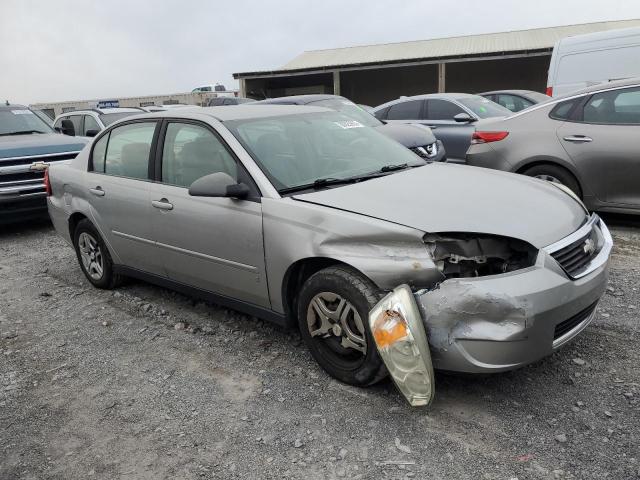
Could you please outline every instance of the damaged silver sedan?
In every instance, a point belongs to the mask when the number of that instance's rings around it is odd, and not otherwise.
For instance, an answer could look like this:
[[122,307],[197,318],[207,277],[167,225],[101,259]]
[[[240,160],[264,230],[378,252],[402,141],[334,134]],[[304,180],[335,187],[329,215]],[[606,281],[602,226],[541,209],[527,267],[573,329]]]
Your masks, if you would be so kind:
[[464,166],[430,163],[381,134],[337,112],[321,108],[262,105],[231,109],[222,107],[156,113],[130,117],[104,130],[71,164],[51,167],[47,173],[49,213],[58,232],[75,248],[80,267],[90,283],[99,288],[114,288],[123,276],[132,276],[299,329],[315,360],[333,377],[351,385],[368,386],[390,375],[411,405],[429,405],[434,393],[433,368],[461,372],[499,372],[520,367],[547,356],[587,327],[606,285],[612,240],[605,224],[564,187],[531,178]]

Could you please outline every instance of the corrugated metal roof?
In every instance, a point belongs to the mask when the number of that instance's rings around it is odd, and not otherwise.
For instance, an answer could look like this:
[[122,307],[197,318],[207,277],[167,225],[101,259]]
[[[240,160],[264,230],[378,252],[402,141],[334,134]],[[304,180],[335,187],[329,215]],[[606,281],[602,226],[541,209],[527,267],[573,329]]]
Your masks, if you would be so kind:
[[[537,50],[552,48],[557,41],[565,37],[608,30],[640,26],[640,19],[613,21],[505,32],[405,42],[309,51],[304,52],[280,68],[270,72],[281,72],[299,70],[321,69],[351,65],[408,61],[420,59],[433,59]],[[269,72],[252,72],[251,75]],[[233,76],[249,75],[240,73]]]

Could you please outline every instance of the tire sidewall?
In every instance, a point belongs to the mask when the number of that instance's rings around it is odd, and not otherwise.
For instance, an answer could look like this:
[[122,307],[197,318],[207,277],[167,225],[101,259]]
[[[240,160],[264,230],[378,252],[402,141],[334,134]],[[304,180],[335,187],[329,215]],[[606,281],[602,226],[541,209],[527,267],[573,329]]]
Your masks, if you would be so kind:
[[[113,266],[109,252],[101,236],[92,223],[87,220],[82,220],[77,226],[74,232],[74,246],[80,267],[88,281],[93,285],[98,288],[106,289],[111,288],[113,279]],[[93,279],[86,270],[81,258],[78,239],[83,232],[89,233],[98,243],[102,252],[103,262],[103,276],[98,280]]]
[[[368,325],[368,314],[375,303],[370,301],[365,294],[347,278],[355,274],[345,269],[349,274],[345,276],[324,270],[312,275],[303,286],[298,297],[297,306],[297,315],[301,335],[314,358],[322,368],[335,378],[345,383],[358,386],[367,386],[381,379],[380,371],[385,368],[376,346]],[[351,369],[345,369],[332,362],[331,358],[319,344],[318,339],[311,336],[307,323],[307,312],[310,301],[317,294],[323,292],[330,292],[338,294],[347,300],[355,307],[363,322],[367,344],[367,350],[366,354],[358,366]],[[365,285],[370,284],[361,275],[356,274]],[[374,289],[369,286],[372,294]]]

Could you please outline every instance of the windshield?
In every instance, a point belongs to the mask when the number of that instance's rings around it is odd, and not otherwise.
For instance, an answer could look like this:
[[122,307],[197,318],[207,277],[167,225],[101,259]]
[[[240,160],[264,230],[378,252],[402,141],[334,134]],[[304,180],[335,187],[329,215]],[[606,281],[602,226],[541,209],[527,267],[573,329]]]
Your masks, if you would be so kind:
[[485,118],[505,116],[511,115],[513,112],[490,100],[480,96],[467,96],[469,97],[457,98],[456,100],[470,110],[477,116],[480,118]]
[[21,107],[16,108],[6,108],[0,109],[0,135],[18,134],[22,132],[27,133],[50,133],[53,131],[51,127],[29,109]]
[[141,113],[144,113],[141,111],[139,112],[118,112],[114,113],[100,114],[99,117],[102,122],[105,126],[108,126],[116,121],[129,116]]
[[308,105],[324,107],[340,112],[348,116],[364,125],[371,127],[376,127],[382,125],[380,121],[372,115],[357,105],[345,99],[339,98],[340,99],[333,98],[329,99],[321,100],[309,103]]
[[224,124],[243,145],[278,190],[288,189],[312,183],[319,179],[343,179],[376,173],[386,166],[397,165],[409,167],[425,165],[425,161],[400,144],[353,119],[337,112],[309,113],[263,118],[228,121]]

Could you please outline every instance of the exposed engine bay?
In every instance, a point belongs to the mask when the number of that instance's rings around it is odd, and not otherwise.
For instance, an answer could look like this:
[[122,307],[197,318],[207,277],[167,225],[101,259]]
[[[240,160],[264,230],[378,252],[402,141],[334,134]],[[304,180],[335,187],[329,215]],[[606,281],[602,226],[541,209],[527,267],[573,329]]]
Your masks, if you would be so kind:
[[458,278],[477,277],[504,273],[525,268],[534,264],[538,250],[526,242],[512,238],[497,236],[453,232],[455,233],[428,234],[424,236],[424,241],[428,248],[437,267],[446,279],[451,278]]

